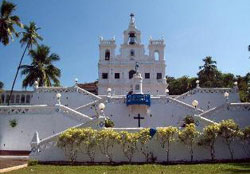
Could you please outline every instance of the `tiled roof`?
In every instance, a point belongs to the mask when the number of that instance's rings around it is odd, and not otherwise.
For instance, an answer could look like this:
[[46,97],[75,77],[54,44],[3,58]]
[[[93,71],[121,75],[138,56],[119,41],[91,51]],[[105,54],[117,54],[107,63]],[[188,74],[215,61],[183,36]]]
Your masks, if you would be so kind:
[[88,91],[96,95],[98,95],[98,90],[97,83],[98,83],[96,80],[95,82],[80,84],[78,84],[78,88],[79,87]]

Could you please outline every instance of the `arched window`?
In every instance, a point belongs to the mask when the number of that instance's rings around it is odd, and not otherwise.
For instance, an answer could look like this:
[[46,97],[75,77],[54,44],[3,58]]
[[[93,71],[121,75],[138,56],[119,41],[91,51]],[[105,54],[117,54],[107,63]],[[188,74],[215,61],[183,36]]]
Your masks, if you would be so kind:
[[26,103],[30,103],[30,95],[26,95]]
[[134,74],[137,73],[133,70],[132,70],[130,71],[129,72],[129,79],[132,79]]
[[129,34],[129,44],[132,45],[136,43],[136,34],[132,32],[130,33]]
[[25,103],[25,95],[21,95],[21,102],[22,104]]
[[154,56],[155,60],[159,60],[160,56],[159,51],[157,50],[155,51],[154,52]]
[[130,56],[133,57],[135,56],[135,53],[133,49],[131,50],[130,51]]
[[106,61],[110,60],[110,52],[111,51],[107,50],[105,52],[105,60],[108,60]]
[[16,95],[16,102],[17,104],[20,103],[20,95]]
[[5,101],[5,95],[3,93],[1,96],[1,100],[0,104],[1,102],[4,103]]

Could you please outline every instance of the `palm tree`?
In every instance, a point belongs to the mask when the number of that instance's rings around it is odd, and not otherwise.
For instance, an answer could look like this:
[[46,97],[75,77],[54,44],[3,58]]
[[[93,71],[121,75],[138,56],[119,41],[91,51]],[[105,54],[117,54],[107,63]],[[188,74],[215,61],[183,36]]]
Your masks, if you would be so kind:
[[9,99],[8,104],[9,106],[9,102],[12,95],[16,80],[18,74],[20,69],[20,67],[22,64],[23,59],[25,54],[27,50],[28,49],[32,49],[33,45],[38,45],[38,41],[36,40],[43,40],[43,38],[36,32],[41,28],[37,28],[35,22],[30,22],[30,24],[29,26],[25,25],[24,28],[25,31],[23,32],[19,32],[21,33],[23,37],[22,38],[20,41],[22,48],[25,44],[26,46],[23,53],[18,66],[17,69],[14,80],[13,81],[11,90]]
[[22,28],[23,28],[23,26],[21,22],[19,17],[15,15],[12,15],[12,14],[16,9],[16,5],[10,2],[3,0],[2,4],[0,8],[1,12],[0,17],[0,42],[4,45],[8,45],[10,41],[10,38],[12,41],[13,37],[13,34],[15,34],[17,38],[18,37],[18,33],[15,30],[14,25],[16,25]]
[[203,58],[204,64],[203,66],[199,66],[200,71],[199,71],[197,75],[198,75],[200,82],[201,86],[212,87],[218,84],[214,84],[216,81],[217,76],[221,75],[220,74],[218,70],[217,71],[216,61],[212,60],[212,57],[209,56],[204,59]]
[[53,85],[51,81],[58,85],[60,82],[58,78],[61,76],[61,71],[51,63],[60,60],[60,57],[56,54],[54,53],[50,54],[50,48],[47,46],[43,45],[36,47],[36,50],[31,50],[29,55],[31,56],[32,61],[31,65],[22,65],[21,67],[22,71],[21,74],[26,76],[23,82],[22,86],[25,88],[29,86],[32,86],[37,79],[39,79],[39,86],[51,86]]

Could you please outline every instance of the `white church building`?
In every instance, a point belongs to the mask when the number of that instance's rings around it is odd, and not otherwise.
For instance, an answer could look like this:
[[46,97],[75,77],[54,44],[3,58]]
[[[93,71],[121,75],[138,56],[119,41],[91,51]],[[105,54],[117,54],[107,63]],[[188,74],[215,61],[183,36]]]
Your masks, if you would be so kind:
[[[206,126],[212,123],[217,123],[223,120],[232,119],[242,128],[250,125],[250,103],[240,103],[237,82],[233,88],[203,88],[199,87],[199,80],[196,88],[181,95],[177,96],[172,96],[168,94],[165,71],[166,67],[164,53],[165,44],[163,39],[157,40],[150,39],[148,47],[149,55],[145,54],[145,50],[144,46],[141,42],[141,32],[136,28],[134,15],[131,13],[128,27],[123,33],[124,40],[120,47],[120,51],[118,55],[115,54],[116,44],[115,39],[106,40],[101,37],[99,45],[98,80],[98,96],[79,87],[77,82],[71,87],[39,87],[36,81],[33,91],[25,92],[15,91],[10,106],[4,105],[5,101],[0,107],[0,153],[23,152],[31,152],[31,157],[40,161],[63,161],[67,159],[56,145],[57,137],[65,130],[72,127],[90,127],[98,129],[104,129],[104,120],[107,116],[115,123],[114,130],[138,131],[142,128],[155,128],[169,126],[182,127],[184,118],[189,115],[194,117],[197,129],[201,130]],[[171,160],[178,161],[190,159],[188,153],[183,145],[176,144]],[[235,158],[240,159],[248,157],[239,144],[235,143]],[[218,144],[217,159],[227,159],[231,157],[225,151],[227,150]],[[203,160],[209,158],[204,149],[199,148],[195,153],[195,160]],[[159,162],[164,161],[164,155],[156,146],[152,150],[158,158]],[[124,159],[121,154],[120,149],[115,154],[115,161],[123,161]],[[97,152],[98,156],[97,161],[102,163],[106,158]],[[9,95],[7,90],[0,97],[6,101]],[[139,154],[135,161],[142,163],[143,159]],[[87,161],[87,157],[82,156],[80,161]]]

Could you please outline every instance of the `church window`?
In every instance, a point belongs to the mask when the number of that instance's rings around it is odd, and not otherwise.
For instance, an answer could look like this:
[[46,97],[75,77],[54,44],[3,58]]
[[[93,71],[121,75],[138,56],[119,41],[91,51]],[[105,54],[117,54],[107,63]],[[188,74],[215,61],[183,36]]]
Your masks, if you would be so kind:
[[120,79],[120,73],[115,73],[115,79]]
[[129,79],[132,79],[134,74],[137,73],[133,70],[132,70],[130,71],[129,72]]
[[136,38],[135,40],[136,36],[135,33],[131,32],[130,34],[129,32],[129,44],[132,45],[136,43]]
[[21,103],[25,103],[25,95],[22,95],[21,98]]
[[150,79],[150,73],[145,73],[145,79]]
[[102,73],[102,79],[108,79],[108,73]]
[[5,95],[1,95],[1,102],[4,103],[5,101]]
[[16,96],[12,95],[10,101],[10,103],[14,103],[15,97]]
[[20,101],[20,95],[16,95],[16,103],[19,103]]
[[130,55],[131,57],[135,56],[135,54],[134,50],[130,50]]
[[159,60],[160,57],[159,52],[160,51],[156,51],[155,50],[154,55],[155,60]]
[[6,103],[8,103],[10,98],[10,95],[7,95],[6,98]]
[[162,79],[162,73],[157,73],[157,79]]
[[26,95],[26,103],[30,103],[30,95]]
[[108,60],[106,61],[110,60],[110,52],[111,51],[107,50],[105,52],[105,60]]

